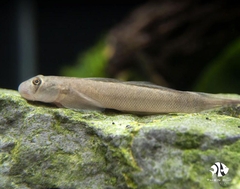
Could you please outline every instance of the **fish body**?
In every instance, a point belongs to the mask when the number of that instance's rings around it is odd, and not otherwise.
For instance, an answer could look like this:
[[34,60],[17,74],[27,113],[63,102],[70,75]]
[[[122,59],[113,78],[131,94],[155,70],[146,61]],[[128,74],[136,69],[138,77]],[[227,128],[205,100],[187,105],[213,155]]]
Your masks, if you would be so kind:
[[22,97],[28,100],[36,101],[40,101],[48,103],[53,103],[59,106],[74,109],[82,109],[99,110],[107,108],[108,109],[113,109],[125,112],[131,112],[144,114],[145,113],[149,114],[164,113],[191,113],[223,106],[228,106],[240,104],[240,100],[236,99],[226,99],[218,98],[211,94],[175,90],[152,84],[148,84],[140,82],[124,82],[112,79],[100,78],[75,78],[71,77],[49,76],[38,75],[20,84],[18,90]]

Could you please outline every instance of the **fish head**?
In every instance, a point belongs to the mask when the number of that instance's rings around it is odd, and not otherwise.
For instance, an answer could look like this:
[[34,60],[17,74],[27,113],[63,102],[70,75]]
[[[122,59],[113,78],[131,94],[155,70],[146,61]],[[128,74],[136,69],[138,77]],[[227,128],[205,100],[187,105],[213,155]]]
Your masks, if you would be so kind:
[[42,75],[38,75],[36,76],[31,78],[23,82],[19,85],[18,90],[21,96],[27,100],[33,101],[52,102],[57,98],[59,91],[57,87],[57,84],[52,81],[49,77],[46,77]]

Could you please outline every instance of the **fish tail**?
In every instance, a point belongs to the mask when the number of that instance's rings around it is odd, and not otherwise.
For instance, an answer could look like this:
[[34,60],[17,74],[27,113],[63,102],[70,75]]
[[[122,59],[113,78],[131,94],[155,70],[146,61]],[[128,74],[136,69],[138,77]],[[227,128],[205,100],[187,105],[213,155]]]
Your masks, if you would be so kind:
[[236,106],[236,105],[240,104],[240,100],[234,99],[226,99],[225,101],[224,99],[223,105],[228,106]]
[[240,104],[240,100],[236,99],[228,99],[216,98],[210,102],[209,105],[213,107],[213,108],[216,107],[221,107],[221,106],[223,107],[236,106]]

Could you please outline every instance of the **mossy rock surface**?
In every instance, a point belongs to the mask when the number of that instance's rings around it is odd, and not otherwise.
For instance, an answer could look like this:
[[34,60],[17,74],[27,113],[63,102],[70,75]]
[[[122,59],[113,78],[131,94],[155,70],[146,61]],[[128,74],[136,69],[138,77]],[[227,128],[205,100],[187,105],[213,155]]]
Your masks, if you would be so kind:
[[[65,109],[39,103],[30,103],[20,97],[17,91],[0,89],[0,189],[49,189],[53,188],[66,189],[93,189],[104,188],[108,189],[117,188],[139,188],[143,189],[160,188],[166,189],[189,188],[240,188],[240,169],[239,165],[240,151],[240,112],[239,107],[225,108],[192,114],[174,114],[142,116],[109,112],[84,112]],[[230,169],[225,176],[217,177],[210,172],[211,168],[217,162],[221,162]]]

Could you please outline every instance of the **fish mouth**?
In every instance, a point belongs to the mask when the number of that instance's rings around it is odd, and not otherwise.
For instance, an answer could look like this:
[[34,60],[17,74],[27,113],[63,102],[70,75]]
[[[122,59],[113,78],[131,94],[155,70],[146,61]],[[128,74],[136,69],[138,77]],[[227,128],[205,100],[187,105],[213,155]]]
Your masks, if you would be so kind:
[[18,88],[18,91],[22,97],[28,100],[30,100],[34,101],[35,100],[33,96],[30,94],[29,95],[29,90],[27,86],[23,83],[21,83]]

